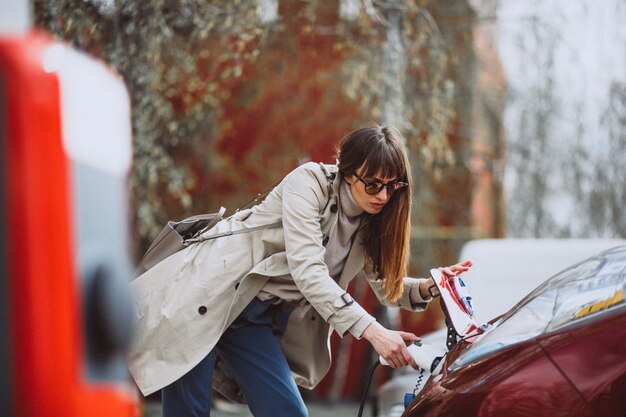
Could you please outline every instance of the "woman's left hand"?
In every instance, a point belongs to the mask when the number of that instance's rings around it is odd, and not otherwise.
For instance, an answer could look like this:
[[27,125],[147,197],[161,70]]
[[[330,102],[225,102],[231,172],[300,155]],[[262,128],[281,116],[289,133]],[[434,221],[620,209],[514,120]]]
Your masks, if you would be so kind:
[[[453,265],[446,267],[441,267],[437,268],[446,276],[449,277],[453,277],[469,270],[473,264],[471,260],[466,260],[466,261]],[[430,299],[431,294],[430,288],[436,285],[432,277],[427,280],[420,283],[419,289],[423,299]],[[438,295],[438,291],[435,286],[433,294],[432,295],[436,296]]]
[[438,268],[442,273],[448,277],[453,277],[469,270],[473,264],[471,260],[466,260],[466,261],[453,265],[446,267],[442,267]]

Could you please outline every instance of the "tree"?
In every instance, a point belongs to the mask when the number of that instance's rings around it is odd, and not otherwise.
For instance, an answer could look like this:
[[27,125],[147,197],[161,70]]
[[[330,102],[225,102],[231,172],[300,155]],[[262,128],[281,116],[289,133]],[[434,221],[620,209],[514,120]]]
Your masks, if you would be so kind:
[[220,117],[222,100],[232,81],[242,75],[243,67],[255,61],[268,30],[261,24],[253,2],[223,0],[210,2],[187,0],[117,1],[108,7],[104,2],[63,0],[55,1],[33,0],[35,24],[68,41],[77,47],[107,62],[123,76],[130,93],[133,116],[134,152],[131,191],[135,209],[135,226],[144,249],[166,220],[192,208],[192,191],[197,177],[193,171],[204,164],[197,153],[219,129],[215,121]]
[[[511,96],[507,111],[509,142],[506,174],[508,189],[508,235],[520,237],[625,237],[624,219],[621,208],[625,202],[626,177],[623,173],[624,113],[623,55],[626,48],[626,34],[621,25],[626,10],[620,1],[594,2],[581,0],[574,2],[501,2],[501,18],[507,19],[501,47],[509,58],[508,62]],[[514,10],[516,18],[508,17]]]

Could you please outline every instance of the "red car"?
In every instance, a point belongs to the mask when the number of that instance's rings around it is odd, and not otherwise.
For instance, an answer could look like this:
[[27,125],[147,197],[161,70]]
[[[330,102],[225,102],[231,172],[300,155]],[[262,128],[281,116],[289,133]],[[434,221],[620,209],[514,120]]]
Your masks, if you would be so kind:
[[626,417],[626,303],[624,297],[626,290],[626,245],[607,251],[565,270],[543,283],[504,315],[494,321],[486,332],[465,337],[452,347],[434,371],[426,384],[405,410],[402,417],[430,417],[451,416],[474,417]]

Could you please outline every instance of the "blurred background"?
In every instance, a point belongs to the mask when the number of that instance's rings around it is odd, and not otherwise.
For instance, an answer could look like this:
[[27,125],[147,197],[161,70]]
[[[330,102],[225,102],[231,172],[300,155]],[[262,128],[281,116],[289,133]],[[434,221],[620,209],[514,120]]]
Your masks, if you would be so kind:
[[[410,274],[424,277],[430,267],[457,262],[462,245],[472,239],[496,237],[626,238],[626,42],[626,3],[620,0],[169,0],[31,0],[32,25],[104,62],[121,76],[129,92],[133,141],[132,164],[128,181],[132,257],[136,262],[167,220],[228,208],[229,213],[279,180],[294,167],[307,161],[333,162],[334,146],[344,134],[370,121],[393,125],[403,133],[411,160],[415,185]],[[335,366],[320,386],[306,396],[307,400],[334,401],[359,398],[372,355],[366,343],[333,339]],[[365,283],[355,283],[351,290],[366,308],[391,325],[421,334],[441,327],[442,314],[436,309],[414,314],[381,310]]]

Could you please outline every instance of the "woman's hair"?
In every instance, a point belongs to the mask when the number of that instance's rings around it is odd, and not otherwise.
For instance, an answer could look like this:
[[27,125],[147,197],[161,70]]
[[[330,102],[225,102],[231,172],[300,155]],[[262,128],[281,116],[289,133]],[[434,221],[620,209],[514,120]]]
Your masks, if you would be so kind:
[[383,280],[384,296],[392,301],[397,301],[403,293],[403,278],[406,274],[409,254],[411,200],[411,188],[412,184],[408,159],[403,146],[402,137],[398,131],[392,128],[378,125],[370,125],[354,131],[343,138],[339,144],[337,155],[341,176],[345,178],[358,173],[363,178],[371,177],[394,178],[400,181],[407,182],[409,186],[394,193],[381,212],[375,215],[368,215],[363,226],[363,242],[366,258],[371,264],[378,278]]

